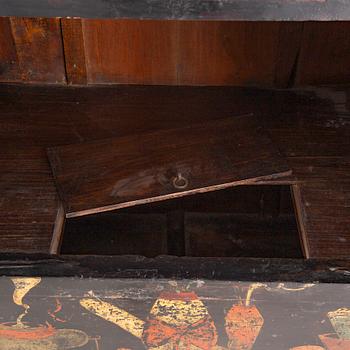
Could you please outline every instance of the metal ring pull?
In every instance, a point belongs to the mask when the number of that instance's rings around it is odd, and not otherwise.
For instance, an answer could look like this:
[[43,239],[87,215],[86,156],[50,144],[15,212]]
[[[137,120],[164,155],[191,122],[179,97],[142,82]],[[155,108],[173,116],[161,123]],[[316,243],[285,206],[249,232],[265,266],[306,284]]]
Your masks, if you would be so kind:
[[187,188],[187,187],[189,183],[187,179],[180,174],[182,173],[178,173],[176,177],[174,177],[172,182],[174,187],[177,189],[183,189]]

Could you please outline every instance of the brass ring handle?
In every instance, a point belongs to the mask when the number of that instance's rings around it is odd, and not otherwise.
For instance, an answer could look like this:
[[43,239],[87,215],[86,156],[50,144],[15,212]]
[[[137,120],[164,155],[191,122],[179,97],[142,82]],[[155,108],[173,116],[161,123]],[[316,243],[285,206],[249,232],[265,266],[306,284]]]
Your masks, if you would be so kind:
[[180,174],[182,173],[178,173],[176,177],[173,178],[172,182],[174,187],[179,190],[187,188],[187,187],[189,183],[187,179]]

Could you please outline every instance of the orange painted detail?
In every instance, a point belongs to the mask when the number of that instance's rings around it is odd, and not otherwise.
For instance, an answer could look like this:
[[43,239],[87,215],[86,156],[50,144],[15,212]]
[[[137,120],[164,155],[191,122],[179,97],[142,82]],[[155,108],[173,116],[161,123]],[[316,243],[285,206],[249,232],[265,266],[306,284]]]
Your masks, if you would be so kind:
[[34,340],[47,338],[54,335],[57,330],[50,325],[46,326],[41,326],[34,328],[17,328],[13,326],[0,325],[0,337],[4,337],[13,339]]
[[178,292],[180,293],[172,292],[164,292],[160,294],[160,298],[168,300],[173,300],[190,301],[198,299],[198,296],[193,292]]
[[350,340],[342,339],[341,339],[336,335],[338,334],[324,334],[319,336],[320,339],[325,346],[327,350],[349,350],[350,348]]
[[253,346],[257,337],[258,336],[263,325],[264,321],[258,309],[254,306],[234,305],[229,311],[226,317],[226,323],[225,327],[227,335],[229,339],[228,345],[229,349],[242,350],[250,350]]
[[183,349],[190,349],[192,345],[204,350],[209,350],[216,345],[217,337],[216,329],[214,323],[209,316],[191,325],[183,326],[171,326],[157,319],[150,319],[146,324],[142,338],[144,343],[149,347],[157,347],[171,342],[176,350]]

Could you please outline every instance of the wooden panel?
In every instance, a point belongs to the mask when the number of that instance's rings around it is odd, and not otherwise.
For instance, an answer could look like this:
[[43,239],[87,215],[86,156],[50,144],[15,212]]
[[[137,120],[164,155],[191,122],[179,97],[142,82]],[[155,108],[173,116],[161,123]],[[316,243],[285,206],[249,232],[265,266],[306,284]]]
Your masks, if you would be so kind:
[[[63,83],[66,68],[69,83],[75,84],[96,83],[116,83],[214,85],[258,85],[284,87],[293,85],[295,76],[298,85],[333,83],[345,83],[349,81],[350,73],[349,45],[348,35],[350,27],[348,22],[335,22],[321,23],[253,22],[135,21],[126,20],[110,21],[84,20],[83,25],[81,19],[62,19],[62,38],[59,19],[1,18],[0,23],[1,32],[0,45],[0,81],[17,81]],[[64,59],[63,56],[62,39],[64,43]]]
[[296,79],[296,83],[300,85],[306,85],[332,83],[336,84],[343,83],[348,83],[350,80],[350,22],[333,22],[320,24],[315,22],[304,23],[302,43]]
[[277,48],[277,56],[275,61],[274,70],[275,75],[274,78],[274,86],[284,88],[289,87],[293,87],[295,83],[295,76],[298,62],[302,39],[302,35],[304,27],[304,23],[288,22],[281,22],[279,30]]
[[204,279],[208,281],[213,280],[219,281],[276,282],[334,283],[338,286],[342,283],[348,284],[349,280],[350,259],[282,259],[278,258],[270,259],[233,258],[189,257],[159,256],[155,258],[149,258],[137,256],[116,256],[74,255],[54,256],[46,254],[2,253],[0,257],[0,264],[3,276],[28,277],[38,276],[53,277],[68,277],[122,279],[126,278],[141,279],[168,278],[178,280],[188,278],[193,280]]
[[65,83],[65,73],[63,53],[60,23],[58,19],[37,19],[11,18],[11,22],[14,41],[16,48],[19,65],[20,75],[20,79],[24,81],[35,82],[60,83]]
[[202,123],[190,127],[125,137],[58,147],[48,149],[48,154],[59,192],[66,208],[67,217],[79,216],[177,197],[202,192],[206,192],[238,185],[253,183],[258,180],[274,178],[290,174],[289,168],[253,116],[240,116],[208,123]]
[[[84,55],[77,48],[83,49],[81,43],[84,36],[88,79],[89,83],[126,83],[188,85],[271,85],[286,86],[291,74],[300,43],[301,24],[291,23],[205,22],[111,21],[83,20],[83,34],[78,20],[64,20],[63,33],[68,46],[72,46],[76,52],[68,53],[67,66],[68,75],[70,75],[71,60],[78,60],[80,66]],[[66,24],[71,28],[67,34],[65,29]],[[79,40],[78,44],[74,45],[71,40]]]
[[329,183],[318,182],[314,183],[303,184],[300,186],[301,212],[304,223],[304,227],[306,235],[306,246],[309,256],[314,257],[324,257],[349,256],[350,224],[350,184],[338,184],[333,182]]
[[320,21],[341,20],[350,20],[350,10],[347,2],[343,0],[334,0],[322,1],[318,0],[298,1],[274,0],[227,0],[223,2],[216,0],[208,0],[204,1],[192,0],[175,1],[171,0],[139,0],[131,2],[127,0],[73,0],[61,0],[57,1],[49,0],[0,0],[0,16],[65,17],[104,18],[176,19],[241,20],[276,20],[299,21],[316,20]]
[[177,78],[176,73],[176,59],[177,53],[176,22],[134,21],[105,21],[87,20],[83,22],[83,28],[85,44],[85,50],[89,83],[122,83],[155,84],[174,84]]
[[65,65],[68,83],[71,84],[87,84],[87,77],[85,57],[85,51],[83,33],[82,28],[82,24],[80,19],[61,19],[62,34],[62,38],[64,47]]
[[[284,38],[280,37],[280,31],[286,24],[274,22],[270,23],[230,22],[180,22],[178,35],[179,39],[178,76],[178,85],[274,85],[276,80],[280,85],[285,85],[293,65],[293,58],[297,54],[292,52],[298,40],[297,36],[293,37],[292,32],[282,31]],[[281,40],[289,41],[288,58],[284,60],[284,66],[281,70],[280,47]],[[298,28],[299,24],[291,24],[292,28]]]
[[[54,183],[51,179],[50,169],[45,156],[45,152],[42,148],[30,146],[27,142],[22,148],[19,142],[8,146],[2,145],[0,164],[1,173],[0,184],[1,199],[0,204],[0,248],[2,252],[12,250],[27,252],[48,252],[54,225],[57,210],[59,206]],[[4,114],[2,111],[1,116],[3,120],[1,124],[2,130],[6,123]]]
[[13,38],[12,34],[11,25],[9,18],[0,17],[0,81],[14,81],[18,80],[19,76],[19,70],[16,49]]

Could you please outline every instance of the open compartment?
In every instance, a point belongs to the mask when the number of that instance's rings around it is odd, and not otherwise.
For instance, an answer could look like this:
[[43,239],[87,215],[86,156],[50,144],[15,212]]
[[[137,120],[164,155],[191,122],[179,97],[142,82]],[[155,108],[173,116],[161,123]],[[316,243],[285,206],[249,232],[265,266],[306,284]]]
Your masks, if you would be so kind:
[[285,179],[291,174],[288,164],[253,114],[246,114],[164,131],[146,133],[123,138],[118,137],[91,142],[48,148],[48,155],[62,201],[67,222],[61,253],[66,254],[112,254],[123,255],[134,254],[149,257],[164,255],[203,257],[302,257],[296,221],[293,212],[289,186],[278,186],[276,180]]
[[260,257],[299,258],[303,257],[301,241],[298,233],[297,220],[294,214],[290,185],[257,185],[253,186],[244,186],[149,204],[81,217],[66,219],[60,254],[128,255],[133,254],[151,257],[161,255],[170,255],[200,257]]

